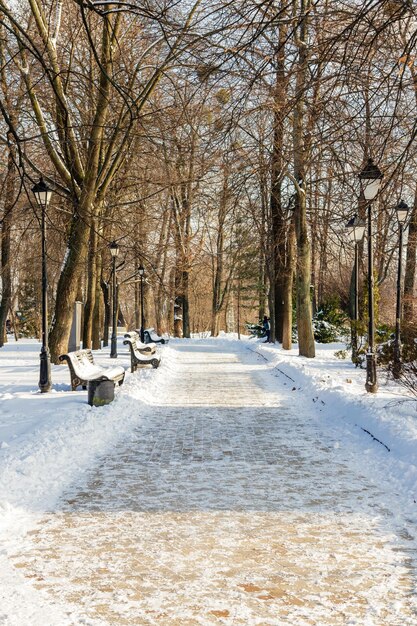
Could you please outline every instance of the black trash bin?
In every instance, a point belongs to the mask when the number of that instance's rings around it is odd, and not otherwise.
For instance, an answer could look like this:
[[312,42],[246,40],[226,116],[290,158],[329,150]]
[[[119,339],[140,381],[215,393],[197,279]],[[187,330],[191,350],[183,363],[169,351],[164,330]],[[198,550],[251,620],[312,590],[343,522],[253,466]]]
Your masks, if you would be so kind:
[[108,404],[114,400],[114,391],[115,383],[110,380],[106,380],[102,381],[88,381],[88,404],[91,406],[102,406]]

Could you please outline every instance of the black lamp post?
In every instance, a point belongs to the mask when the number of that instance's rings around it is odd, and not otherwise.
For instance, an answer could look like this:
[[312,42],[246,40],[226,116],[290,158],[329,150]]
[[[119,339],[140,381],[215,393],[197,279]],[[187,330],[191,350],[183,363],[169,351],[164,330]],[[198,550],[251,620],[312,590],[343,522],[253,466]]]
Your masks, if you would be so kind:
[[378,389],[376,366],[375,341],[374,312],[374,285],[373,262],[373,240],[372,217],[372,202],[378,193],[383,175],[379,169],[373,162],[370,157],[366,165],[359,175],[362,188],[363,197],[367,203],[368,217],[367,225],[368,227],[368,314],[369,318],[368,341],[368,351],[366,357],[366,382],[365,387],[368,392],[372,393],[376,393]]
[[365,223],[360,221],[356,213],[346,225],[349,239],[355,243],[354,281],[354,323],[352,329],[352,362],[358,365],[358,331],[359,309],[359,261],[358,246],[363,239],[366,225]]
[[112,257],[112,275],[113,281],[112,296],[112,328],[111,345],[110,358],[117,358],[117,291],[116,268],[116,260],[119,251],[119,247],[116,241],[112,241],[109,246]]
[[51,388],[51,370],[48,340],[47,315],[48,317],[47,300],[47,277],[46,254],[46,227],[45,218],[46,210],[52,195],[52,191],[43,180],[41,177],[39,182],[33,186],[32,191],[41,210],[41,241],[42,283],[42,343],[40,355],[40,367],[39,388],[41,392],[48,392]]
[[143,344],[144,342],[144,304],[143,285],[144,273],[144,269],[142,265],[138,268],[138,273],[140,277],[140,281],[141,303],[141,316],[140,335],[140,339]]
[[401,289],[402,267],[403,241],[403,231],[408,217],[409,207],[402,199],[397,206],[396,209],[399,226],[399,255],[398,264],[397,283],[396,306],[396,321],[393,360],[393,367],[392,372],[395,379],[399,379],[401,372],[401,339],[400,335],[401,323]]

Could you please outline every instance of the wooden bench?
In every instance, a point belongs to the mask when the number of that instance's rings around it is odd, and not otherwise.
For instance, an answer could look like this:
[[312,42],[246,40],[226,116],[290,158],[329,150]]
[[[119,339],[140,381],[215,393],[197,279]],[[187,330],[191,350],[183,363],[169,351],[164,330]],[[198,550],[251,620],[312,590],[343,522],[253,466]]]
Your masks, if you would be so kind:
[[70,370],[71,384],[73,392],[79,386],[86,390],[88,384],[92,382],[97,383],[109,381],[122,385],[125,375],[125,368],[118,366],[104,368],[94,363],[92,351],[88,349],[84,349],[78,351],[70,352],[59,357],[60,362],[66,361]]
[[151,352],[145,352],[138,349],[136,340],[130,337],[129,337],[124,340],[124,345],[128,345],[130,353],[131,361],[131,373],[135,372],[138,366],[150,365],[154,368],[158,367],[160,363],[160,357],[156,354],[155,349]]
[[134,340],[136,343],[136,348],[140,353],[147,354],[154,354],[156,351],[156,347],[155,343],[151,343],[145,344],[140,341],[140,333],[137,331],[130,331],[124,335],[125,338]]
[[166,344],[170,341],[169,340],[168,338],[161,337],[157,335],[153,328],[149,328],[149,329],[144,330],[144,340],[145,344],[156,343]]

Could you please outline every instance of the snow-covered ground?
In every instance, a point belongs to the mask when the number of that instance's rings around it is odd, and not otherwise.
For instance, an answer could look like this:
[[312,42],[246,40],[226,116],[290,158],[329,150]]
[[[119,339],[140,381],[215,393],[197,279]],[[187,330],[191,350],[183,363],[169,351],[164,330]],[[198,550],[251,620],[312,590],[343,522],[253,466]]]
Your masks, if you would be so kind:
[[397,483],[398,490],[402,492],[412,511],[417,514],[417,433],[417,397],[407,392],[405,388],[391,380],[383,373],[379,373],[379,389],[376,395],[365,392],[366,371],[353,366],[349,357],[342,360],[334,355],[344,348],[343,344],[317,345],[316,358],[308,359],[299,357],[296,348],[291,351],[284,351],[265,343],[257,344],[256,349],[296,395],[300,393],[309,398],[315,405],[323,420],[330,427],[337,427],[346,441],[351,437],[364,439],[368,436],[371,440],[366,453],[373,457],[378,449],[378,444],[370,445],[376,439],[380,445],[378,459],[382,460],[384,469],[380,477],[381,481],[392,480]]
[[[8,556],[18,549],[21,539],[36,523],[45,511],[52,509],[64,490],[83,475],[96,459],[129,434],[141,418],[134,399],[149,403],[163,389],[170,370],[169,347],[164,348],[164,370],[144,369],[134,378],[128,372],[121,396],[122,388],[116,387],[117,403],[98,408],[87,405],[87,391],[71,391],[68,365],[52,366],[53,387],[50,393],[41,394],[38,389],[40,344],[34,340],[11,341],[0,352],[0,624],[9,624],[9,620],[17,626],[31,626],[36,623],[54,626],[66,623],[59,607],[46,613],[51,621],[45,620],[44,608],[37,609],[37,604],[43,602],[24,581],[16,569],[10,567]],[[130,373],[130,358],[119,337],[117,364],[123,365]],[[95,361],[102,366],[114,366],[114,359],[110,359],[108,349],[95,353]],[[136,384],[139,377],[142,384]]]
[[[316,360],[307,360],[268,344],[224,336],[219,339],[173,341],[162,349],[162,364],[158,370],[144,369],[127,377],[111,405],[95,409],[86,405],[86,391],[70,392],[68,366],[53,366],[53,391],[47,395],[38,393],[39,343],[32,341],[11,342],[0,351],[0,625],[9,626],[119,625],[82,608],[78,611],[67,601],[39,590],[46,582],[65,588],[57,573],[47,565],[32,566],[39,561],[39,553],[25,563],[22,554],[30,554],[33,535],[46,552],[50,538],[39,531],[39,523],[49,511],[62,511],[62,496],[75,490],[79,517],[90,515],[89,504],[79,505],[82,482],[90,481],[96,463],[122,446],[124,459],[131,459],[124,449],[148,436],[152,440],[151,467],[170,450],[169,465],[175,468],[177,485],[169,485],[163,475],[146,471],[145,479],[154,484],[158,475],[157,491],[164,504],[161,515],[174,508],[194,511],[192,523],[182,518],[177,540],[185,549],[190,525],[220,537],[220,528],[227,529],[239,544],[239,528],[248,523],[263,529],[267,543],[275,542],[271,517],[264,529],[265,517],[273,515],[278,530],[303,537],[312,532],[305,517],[297,517],[297,510],[306,508],[305,494],[297,494],[300,488],[310,489],[311,511],[318,546],[312,559],[346,559],[349,541],[356,541],[359,551],[351,553],[366,568],[376,563],[381,574],[377,590],[363,597],[376,605],[357,616],[353,607],[350,621],[337,613],[331,622],[329,603],[293,614],[274,621],[263,605],[256,620],[257,602],[246,605],[247,612],[225,608],[235,592],[214,598],[209,618],[190,618],[184,607],[174,617],[154,622],[169,624],[318,624],[404,625],[417,623],[415,611],[415,527],[417,520],[417,405],[398,385],[382,381],[377,396],[364,392],[365,372],[335,357],[336,345],[318,346]],[[293,506],[285,518],[272,485],[281,493],[285,486],[276,476],[274,462],[280,444],[300,446],[305,439],[307,448],[316,443],[305,458],[313,465],[331,459],[340,472],[346,465],[358,471],[350,486],[338,485],[338,492],[346,488],[346,503],[335,502],[331,515],[320,510],[320,498],[328,497],[328,484],[316,488],[323,493],[314,504],[314,487],[304,475],[288,500]],[[176,456],[174,427],[184,429],[183,440],[198,444],[193,460],[199,463],[208,483],[203,516],[199,516],[204,481],[182,464],[185,448]],[[388,548],[379,550],[373,543],[372,527],[385,511],[383,546],[392,534],[402,555],[397,562]],[[281,404],[289,431],[272,431],[269,445],[267,420],[250,428],[247,422],[255,416],[279,415]],[[246,571],[239,585],[246,594],[260,592],[262,601],[280,596],[277,591],[265,594],[261,572],[256,580],[248,580]],[[204,428],[208,413],[214,422],[209,452],[194,433]],[[358,476],[364,476],[364,492],[375,490],[364,516],[356,491],[362,486]],[[397,584],[404,584],[409,604],[391,598]],[[154,495],[143,492],[144,511],[155,511]],[[260,477],[251,490],[247,473],[252,462]],[[115,364],[104,350],[94,356],[99,364]],[[355,572],[353,587],[370,584],[362,572]],[[120,344],[118,363],[129,368],[129,357]],[[335,556],[327,552],[323,532],[335,542]],[[287,544],[295,549],[301,569],[303,553],[298,542]],[[181,416],[194,422],[191,434],[179,422]],[[205,358],[217,377],[205,380]],[[215,489],[229,470],[227,490]],[[195,601],[208,602],[201,590],[194,589]],[[312,572],[310,595],[322,572]],[[143,617],[119,623],[152,624]],[[144,525],[144,537],[152,540],[151,526]],[[63,533],[49,519],[50,533]],[[159,449],[155,438],[161,431],[165,438]],[[262,463],[252,455],[255,444],[262,457]],[[406,573],[403,557],[406,551],[411,560]],[[351,537],[344,531],[334,530],[350,524]],[[236,511],[241,511],[238,523],[231,520]],[[192,567],[204,569],[204,563],[196,561]],[[173,601],[169,591],[164,589],[166,601]],[[389,598],[389,608],[381,604],[384,597]],[[243,555],[242,570],[250,563]],[[123,511],[122,495],[115,494]],[[242,492],[234,478],[246,486]],[[189,346],[190,356],[184,353],[183,346]],[[368,513],[375,506],[375,520]],[[183,379],[185,392],[178,392]],[[228,519],[217,510],[228,511]],[[288,565],[293,578],[298,574]],[[176,503],[181,488],[181,504]],[[402,538],[408,548],[397,543]],[[239,434],[245,428],[245,441]],[[291,434],[291,423],[298,432]],[[302,432],[305,414],[306,432]]]

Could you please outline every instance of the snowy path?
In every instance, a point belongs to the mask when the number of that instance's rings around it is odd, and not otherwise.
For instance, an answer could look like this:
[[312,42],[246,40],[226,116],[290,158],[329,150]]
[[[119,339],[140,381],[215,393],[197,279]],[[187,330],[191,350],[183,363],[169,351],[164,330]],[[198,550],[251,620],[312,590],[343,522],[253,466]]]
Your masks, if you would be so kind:
[[216,624],[262,626],[332,626],[357,624],[363,626],[403,626],[416,624],[415,577],[407,551],[407,533],[396,528],[396,496],[383,493],[380,487],[356,469],[357,453],[340,445],[336,432],[326,432],[308,401],[271,374],[255,355],[231,343],[198,342],[175,346],[179,361],[162,398],[152,406],[137,405],[144,413],[141,425],[86,477],[86,481],[65,494],[60,510],[46,515],[39,526],[29,534],[20,552],[14,555],[14,564],[32,579],[40,593],[68,606],[68,624],[198,626]]

